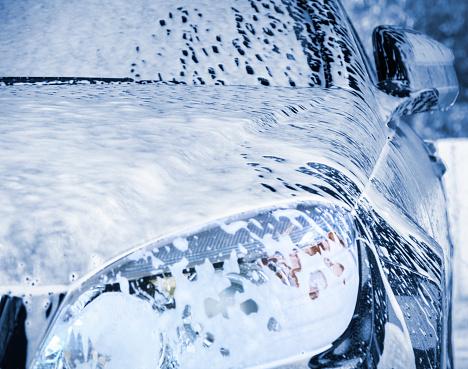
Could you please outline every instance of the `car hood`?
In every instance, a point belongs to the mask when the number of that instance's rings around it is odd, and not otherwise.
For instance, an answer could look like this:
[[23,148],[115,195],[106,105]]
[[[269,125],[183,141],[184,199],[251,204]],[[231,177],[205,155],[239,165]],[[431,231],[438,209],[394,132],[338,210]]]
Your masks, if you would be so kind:
[[2,107],[0,143],[0,280],[2,285],[34,285],[67,284],[140,244],[186,228],[229,215],[278,203],[316,197],[331,198],[326,183],[310,170],[314,165],[321,164],[338,169],[349,177],[360,187],[366,183],[385,143],[385,128],[379,115],[357,94],[343,89],[198,86],[121,84],[120,85],[20,85],[0,87],[0,103]]

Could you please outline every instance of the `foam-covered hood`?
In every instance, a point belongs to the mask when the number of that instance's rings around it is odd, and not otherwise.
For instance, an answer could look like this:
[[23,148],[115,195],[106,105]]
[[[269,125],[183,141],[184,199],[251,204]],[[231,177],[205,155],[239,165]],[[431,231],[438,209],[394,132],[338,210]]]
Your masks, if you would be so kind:
[[381,122],[364,101],[351,92],[342,89],[202,86],[181,86],[122,84],[121,85],[17,86],[1,86],[0,147],[0,280],[3,285],[32,284],[66,284],[101,266],[105,262],[142,243],[199,224],[243,211],[312,196],[330,197],[324,187],[314,186],[321,181],[311,173],[311,163],[325,164],[343,171],[358,184],[366,182],[386,140]]

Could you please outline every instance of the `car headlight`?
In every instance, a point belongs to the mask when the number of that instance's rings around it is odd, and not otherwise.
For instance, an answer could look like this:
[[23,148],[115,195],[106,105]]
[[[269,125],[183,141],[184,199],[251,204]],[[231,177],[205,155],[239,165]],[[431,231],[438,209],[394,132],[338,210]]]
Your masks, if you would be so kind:
[[48,332],[32,368],[198,368],[202,367],[265,368],[308,360],[314,355],[328,348],[346,329],[354,313],[359,287],[359,265],[353,221],[349,211],[337,206],[313,202],[291,204],[243,214],[213,222],[207,225],[147,245],[112,263],[95,275],[78,284],[67,296]]

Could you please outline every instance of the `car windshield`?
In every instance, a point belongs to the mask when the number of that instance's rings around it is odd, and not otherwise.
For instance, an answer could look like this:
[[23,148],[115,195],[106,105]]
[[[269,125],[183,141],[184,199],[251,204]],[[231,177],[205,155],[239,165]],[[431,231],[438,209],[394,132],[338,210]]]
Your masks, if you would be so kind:
[[39,2],[31,7],[31,3],[9,2],[1,4],[3,15],[0,30],[0,46],[4,52],[0,61],[0,73],[3,82],[66,80],[70,78],[107,81],[155,81],[172,83],[234,85],[253,86],[257,85],[310,87],[315,86],[349,85],[354,79],[348,75],[362,72],[361,63],[353,58],[358,54],[340,5],[334,2],[313,1],[308,3],[300,1],[201,1],[181,0],[176,2],[159,2],[156,7],[148,2],[124,6],[111,3],[97,5],[79,6],[73,3],[57,6]]

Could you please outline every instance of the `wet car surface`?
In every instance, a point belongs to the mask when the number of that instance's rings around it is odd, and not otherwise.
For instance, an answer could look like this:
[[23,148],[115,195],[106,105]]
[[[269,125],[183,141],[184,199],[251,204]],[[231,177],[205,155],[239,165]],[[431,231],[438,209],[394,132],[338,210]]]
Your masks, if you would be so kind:
[[[54,78],[31,85],[20,78],[2,78],[1,158],[2,198],[1,260],[3,356],[4,367],[54,368],[58,365],[125,367],[139,359],[138,366],[195,367],[210,361],[214,367],[279,367],[291,364],[313,367],[359,366],[408,367],[451,366],[449,321],[451,246],[447,229],[444,195],[439,181],[444,169],[433,149],[400,120],[405,115],[451,105],[455,90],[449,52],[422,36],[382,27],[376,34],[376,51],[380,49],[379,84],[339,3],[314,1],[309,3],[240,2],[234,6],[203,11],[203,4],[161,8],[154,37],[164,45],[154,57],[155,74],[150,66],[128,80],[107,84],[88,78]],[[127,314],[131,317],[114,330],[117,342],[102,337],[96,322],[109,326],[102,316],[120,305],[115,321]],[[419,56],[429,48],[447,73],[423,74]],[[412,68],[403,68],[386,48],[415,52]],[[149,321],[160,327],[141,334]]]

